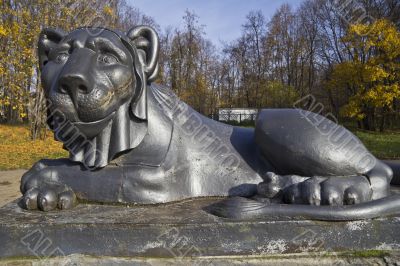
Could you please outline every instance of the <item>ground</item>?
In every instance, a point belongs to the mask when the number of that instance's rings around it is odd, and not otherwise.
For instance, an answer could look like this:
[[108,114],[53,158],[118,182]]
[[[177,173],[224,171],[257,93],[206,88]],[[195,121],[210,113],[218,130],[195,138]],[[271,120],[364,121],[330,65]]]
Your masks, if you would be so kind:
[[[45,140],[41,140],[31,141],[29,134],[29,128],[25,126],[20,126],[0,125],[0,207],[11,201],[16,199],[21,196],[19,189],[20,179],[24,172],[31,167],[33,163],[43,158],[58,158],[67,156],[67,152],[62,149],[62,144],[54,140],[51,133],[49,131]],[[11,170],[9,171],[2,171],[4,170]]]
[[9,171],[0,171],[0,207],[11,201],[12,201],[20,197],[21,195],[20,190],[19,192],[20,179],[22,175],[26,170],[13,170]]

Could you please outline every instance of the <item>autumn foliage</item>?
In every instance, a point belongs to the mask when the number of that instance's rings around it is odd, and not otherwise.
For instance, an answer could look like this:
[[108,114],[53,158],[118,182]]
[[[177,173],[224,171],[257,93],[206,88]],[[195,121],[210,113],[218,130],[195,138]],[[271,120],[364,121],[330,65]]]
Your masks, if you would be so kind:
[[[323,0],[304,0],[295,10],[288,4],[282,5],[269,20],[261,11],[251,11],[243,20],[240,37],[232,41],[217,44],[208,40],[201,19],[191,10],[177,16],[182,16],[182,26],[161,29],[154,20],[123,0],[30,0],[1,0],[0,8],[0,122],[15,123],[20,122],[29,123],[32,139],[45,138],[45,101],[40,82],[40,75],[37,65],[36,47],[38,34],[45,27],[53,27],[68,31],[79,26],[100,26],[118,29],[124,31],[133,26],[143,24],[155,27],[160,36],[160,75],[157,81],[170,87],[185,101],[198,111],[206,115],[216,113],[219,108],[292,108],[297,100],[311,95],[324,107],[322,114],[331,113],[341,122],[347,120],[356,121],[359,128],[369,130],[400,128],[399,72],[400,56],[399,32],[400,24],[400,2],[396,0],[345,1]],[[373,20],[368,23],[359,20],[353,11],[361,10]],[[351,3],[357,6],[346,5],[345,10],[340,3]]]
[[55,141],[51,132],[47,132],[46,136],[40,140],[39,139],[32,141],[30,137],[30,132],[28,126],[0,125],[0,170],[17,169],[23,168],[24,169],[28,169],[37,161],[44,158],[57,158],[68,157],[68,153],[62,149],[62,143]]
[[341,63],[335,66],[329,86],[331,90],[345,89],[349,96],[348,103],[342,107],[342,115],[354,118],[360,121],[365,129],[375,129],[377,126],[382,131],[384,127],[385,118],[390,115],[396,114],[396,104],[400,98],[400,34],[395,25],[385,20],[379,20],[370,25],[358,24],[351,25],[347,34],[343,39],[347,45],[351,56],[349,61]]
[[0,122],[16,123],[21,122],[29,122],[33,139],[44,136],[45,124],[45,101],[40,82],[40,76],[37,59],[37,39],[41,30],[46,27],[58,28],[67,32],[77,27],[84,26],[98,26],[116,28],[124,30],[133,25],[142,24],[153,24],[152,19],[143,15],[137,10],[127,5],[124,1],[114,0],[89,0],[85,1],[71,0],[34,0],[30,1],[20,0],[1,0],[0,6]]

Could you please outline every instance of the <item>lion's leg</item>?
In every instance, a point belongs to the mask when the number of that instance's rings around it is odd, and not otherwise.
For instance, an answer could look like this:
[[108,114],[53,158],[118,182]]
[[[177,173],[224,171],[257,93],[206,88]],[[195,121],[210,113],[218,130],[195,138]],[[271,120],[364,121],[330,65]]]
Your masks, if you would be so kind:
[[76,202],[76,198],[86,201],[101,202],[118,202],[120,197],[123,174],[121,169],[117,167],[108,167],[95,171],[86,170],[82,165],[71,162],[66,159],[58,159],[56,160],[42,160],[37,163],[27,172],[23,176],[21,180],[21,193],[23,194],[22,203],[26,209],[38,209],[46,211],[56,209],[67,209],[73,207]]
[[[121,166],[109,165],[101,169],[91,171],[80,164],[72,162],[66,159],[59,159],[55,160],[43,160],[38,162],[27,172],[23,176],[21,182],[21,191],[23,195],[22,202],[26,209],[38,209],[46,211],[56,209],[68,209],[73,207],[76,203],[76,199],[90,202],[113,203],[138,203],[143,204],[167,202],[175,199],[173,195],[186,195],[184,189],[181,187],[172,188],[165,180],[165,175],[162,169],[157,167],[127,166]],[[173,189],[179,190],[179,193]]]
[[380,160],[376,160],[376,163],[373,169],[369,171],[364,175],[367,176],[371,186],[372,192],[372,199],[377,199],[385,197],[389,195],[390,191],[390,183],[393,177],[393,172],[391,168]]

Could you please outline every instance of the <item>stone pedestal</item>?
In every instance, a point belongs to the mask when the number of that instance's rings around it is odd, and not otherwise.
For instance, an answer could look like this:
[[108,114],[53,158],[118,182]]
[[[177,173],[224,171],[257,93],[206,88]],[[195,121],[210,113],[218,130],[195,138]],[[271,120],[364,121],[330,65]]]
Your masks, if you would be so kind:
[[335,261],[345,257],[362,258],[393,257],[400,248],[400,216],[363,221],[343,222],[326,222],[303,220],[250,220],[230,220],[216,217],[203,210],[218,199],[196,199],[182,202],[155,206],[119,206],[82,204],[71,210],[45,213],[37,211],[26,211],[20,208],[15,201],[0,209],[0,256],[3,260],[46,258],[57,256],[81,256],[84,260],[101,257],[119,259],[125,258],[168,261],[175,260],[183,261],[198,258],[211,260],[224,258],[228,261],[236,261],[244,258],[253,259],[275,256],[283,258],[291,257],[296,262],[295,256],[311,256],[317,262],[330,257]]

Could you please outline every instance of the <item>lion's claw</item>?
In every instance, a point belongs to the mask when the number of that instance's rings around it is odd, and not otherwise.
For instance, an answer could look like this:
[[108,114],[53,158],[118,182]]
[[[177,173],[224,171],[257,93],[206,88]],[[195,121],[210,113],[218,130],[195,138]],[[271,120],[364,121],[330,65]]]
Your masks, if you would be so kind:
[[53,186],[55,187],[47,186],[43,189],[33,188],[27,191],[24,195],[22,199],[22,204],[24,209],[31,210],[36,210],[49,211],[57,209],[57,208],[63,210],[70,209],[76,205],[76,197],[72,190],[65,187],[63,188],[58,185]]
[[60,210],[64,210],[73,208],[76,204],[76,198],[75,193],[74,193],[70,190],[68,191],[62,192],[59,196],[58,203],[58,207]]
[[33,188],[29,190],[25,193],[25,194],[22,201],[23,205],[24,208],[28,210],[34,210],[38,208],[37,199],[39,194],[39,190],[37,188]]

